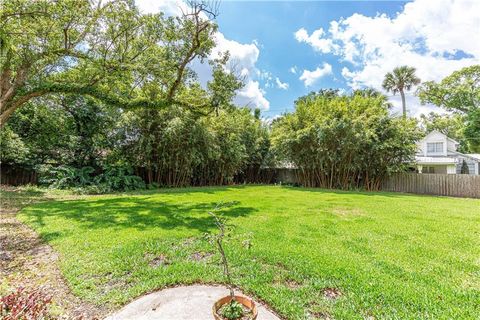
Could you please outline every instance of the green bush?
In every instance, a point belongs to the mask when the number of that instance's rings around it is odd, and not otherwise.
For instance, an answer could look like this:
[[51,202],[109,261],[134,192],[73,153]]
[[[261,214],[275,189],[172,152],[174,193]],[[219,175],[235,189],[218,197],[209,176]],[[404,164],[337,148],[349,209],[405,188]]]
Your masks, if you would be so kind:
[[91,167],[73,168],[75,167],[65,166],[54,167],[48,166],[43,166],[38,168],[39,174],[40,176],[38,181],[42,184],[47,185],[51,188],[58,189],[65,189],[79,187],[84,187],[89,185],[93,183],[93,178],[92,174],[94,173],[95,169]]
[[366,94],[369,92],[357,91],[350,95],[340,95],[334,92],[322,92],[297,99],[295,112],[284,115],[274,122],[272,132],[272,144],[279,158],[299,169],[299,179],[304,186],[329,188],[378,190],[383,180],[392,173],[404,171],[414,159],[419,132],[414,121],[390,116],[386,97],[380,94]]
[[104,172],[96,177],[95,176],[94,183],[95,185],[113,191],[126,191],[137,190],[146,188],[144,181],[139,177],[134,175],[132,167],[120,166],[109,166],[104,167]]
[[232,300],[232,301],[222,307],[221,311],[221,315],[225,318],[230,320],[234,320],[239,319],[244,315],[244,311],[242,305],[238,302],[234,300]]
[[133,174],[133,170],[129,167],[123,166],[105,166],[101,174],[95,175],[95,169],[91,167],[87,167],[77,168],[66,166],[53,167],[49,166],[43,166],[38,169],[40,176],[39,182],[54,189],[73,189],[76,193],[83,194],[100,194],[115,191],[127,191],[145,189],[145,184],[141,178]]

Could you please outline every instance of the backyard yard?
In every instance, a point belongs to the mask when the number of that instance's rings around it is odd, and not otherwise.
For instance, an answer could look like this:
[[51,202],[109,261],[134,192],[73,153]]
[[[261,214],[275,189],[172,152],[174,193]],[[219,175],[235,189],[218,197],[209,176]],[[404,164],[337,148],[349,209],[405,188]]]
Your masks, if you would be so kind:
[[211,187],[146,191],[124,195],[89,196],[74,200],[60,200],[40,203],[24,208],[18,215],[19,219],[37,231],[59,254],[60,269],[73,293],[85,301],[115,309],[145,293],[178,284],[201,283],[221,283],[223,278],[215,249],[205,238],[206,234],[215,230],[213,219],[207,214],[220,203],[231,203],[220,210],[232,228],[225,245],[227,254],[232,264],[235,285],[248,294],[264,302],[281,317],[289,319],[477,319],[480,312],[480,200],[384,193],[348,192],[276,186],[242,186],[236,187]]

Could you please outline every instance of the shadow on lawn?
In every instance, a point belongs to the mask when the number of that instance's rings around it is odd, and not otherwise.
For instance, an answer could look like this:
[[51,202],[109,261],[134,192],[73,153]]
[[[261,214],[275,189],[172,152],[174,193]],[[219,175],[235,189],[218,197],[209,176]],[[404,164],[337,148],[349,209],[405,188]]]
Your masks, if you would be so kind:
[[[148,190],[143,190],[129,191],[127,195],[142,195],[175,194],[196,194],[200,193],[207,194],[215,194],[219,192],[232,191],[242,189],[253,185],[245,185],[232,185],[210,186],[198,186],[188,187],[168,188],[168,187],[156,189]],[[254,186],[260,186],[259,184]]]
[[[134,228],[140,230],[155,228],[169,229],[184,228],[207,232],[214,227],[214,222],[207,212],[214,209],[218,202],[188,203],[174,203],[167,201],[158,201],[151,197],[124,197],[118,198],[51,202],[30,208],[23,213],[34,223],[43,226],[46,218],[58,216],[79,224],[79,229],[126,228]],[[257,210],[251,207],[245,207],[236,202],[220,210],[223,216],[232,218],[245,216]]]
[[2,186],[0,188],[0,210],[2,211],[12,209],[19,209],[24,206],[35,202],[46,201],[45,195],[45,191],[35,190],[29,190],[17,189],[16,187]]

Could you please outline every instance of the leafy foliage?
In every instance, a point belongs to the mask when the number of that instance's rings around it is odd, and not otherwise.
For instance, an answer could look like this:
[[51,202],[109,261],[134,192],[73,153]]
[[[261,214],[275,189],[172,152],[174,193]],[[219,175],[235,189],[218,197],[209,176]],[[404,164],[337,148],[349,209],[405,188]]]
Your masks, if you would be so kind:
[[416,69],[414,67],[404,66],[395,68],[390,74],[390,72],[386,74],[382,86],[388,91],[390,91],[395,94],[403,91],[404,90],[411,90],[412,86],[420,84],[420,80],[415,74]]
[[[28,103],[21,107],[12,117],[9,122],[1,131],[13,131],[17,137],[7,135],[3,140],[7,144],[14,144],[22,154],[21,158],[17,157],[15,163],[22,166],[33,167],[40,164],[65,165],[79,167],[86,166],[99,167],[105,160],[105,152],[114,146],[110,136],[119,117],[119,111],[105,106],[97,101],[79,96],[52,96],[48,99],[40,99],[35,102]],[[8,160],[9,155],[2,155],[2,161]]]
[[454,72],[449,76],[438,83],[432,81],[424,82],[417,92],[422,103],[432,103],[445,109],[465,116],[465,127],[464,134],[467,141],[469,151],[476,152],[480,152],[480,65],[474,65]]
[[388,92],[392,92],[393,94],[400,93],[402,100],[402,105],[403,117],[406,117],[406,113],[405,90],[410,90],[414,86],[420,84],[421,80],[415,75],[416,70],[414,67],[404,66],[395,68],[392,72],[387,73],[382,84],[383,88]]
[[51,188],[62,189],[75,189],[81,193],[105,193],[113,191],[125,191],[136,190],[145,188],[145,184],[140,177],[133,175],[133,171],[130,167],[109,165],[104,168],[102,173],[94,175],[95,169],[90,166],[78,168],[66,166],[53,167],[47,166],[40,167],[40,182],[47,185]]
[[53,167],[45,166],[40,168],[40,183],[48,185],[52,188],[63,189],[71,188],[76,187],[84,187],[89,185],[92,183],[93,179],[92,173],[95,171],[93,167],[87,167],[77,168],[66,166]]
[[346,189],[363,187],[369,190],[378,189],[382,180],[391,173],[404,170],[415,154],[416,148],[415,142],[419,135],[415,121],[389,117],[385,97],[381,95],[362,95],[355,93],[350,96],[328,95],[320,94],[297,100],[295,113],[285,115],[273,124],[272,143],[278,155],[286,161],[294,164],[300,171],[300,179],[305,186],[314,186]]
[[480,152],[480,108],[471,112],[467,115],[466,122],[466,126],[464,132],[465,138],[469,147],[469,150],[473,152]]
[[0,318],[4,320],[22,320],[26,319],[31,320],[35,320],[48,319],[48,306],[51,302],[51,297],[45,295],[41,290],[28,291],[23,288],[18,288],[15,292],[0,298]]
[[16,133],[11,129],[7,127],[0,131],[0,158],[2,163],[13,164],[21,164],[25,163],[27,158],[28,150],[24,143],[17,133]]
[[103,173],[95,177],[94,182],[95,185],[103,186],[107,191],[128,191],[132,190],[145,189],[145,184],[143,180],[139,177],[133,174],[133,168],[125,166],[119,166],[109,165],[104,168]]
[[238,302],[236,300],[232,300],[227,304],[222,307],[221,311],[221,315],[225,318],[230,320],[234,320],[239,319],[244,315],[244,311],[242,305]]
[[431,103],[444,108],[447,110],[466,114],[479,108],[480,106],[480,65],[474,65],[454,72],[438,83],[432,81],[424,82],[418,91],[419,97],[423,103]]
[[122,147],[112,156],[133,166],[145,168],[145,179],[147,183],[156,183],[167,186],[210,185],[226,184],[232,183],[235,175],[244,171],[251,167],[259,168],[267,156],[269,149],[269,140],[267,128],[260,121],[252,115],[249,109],[239,109],[235,108],[218,111],[218,115],[199,116],[189,111],[179,107],[166,110],[145,110],[140,113],[130,113],[125,115],[124,124],[124,129],[118,138]]
[[[129,108],[141,107],[162,108],[176,103],[195,109],[199,105],[183,98],[184,93],[191,90],[189,83],[195,77],[187,65],[195,59],[205,60],[214,45],[213,37],[216,27],[211,18],[215,16],[214,10],[208,10],[205,3],[192,2],[188,11],[181,17],[167,17],[162,14],[142,14],[131,0],[116,0],[105,3],[85,0],[37,1],[14,0],[3,2],[0,11],[0,125],[4,125],[10,117],[18,108],[34,98],[57,93],[68,93],[92,96],[100,99],[107,104]],[[216,93],[209,95],[207,100],[215,100]]]

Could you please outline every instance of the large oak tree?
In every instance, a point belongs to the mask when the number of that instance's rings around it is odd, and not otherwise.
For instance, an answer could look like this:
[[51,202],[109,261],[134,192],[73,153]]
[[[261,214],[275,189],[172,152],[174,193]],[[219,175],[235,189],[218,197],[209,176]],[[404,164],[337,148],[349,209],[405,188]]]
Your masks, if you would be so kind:
[[32,1],[28,0],[0,0],[0,123],[2,127],[12,114],[22,105],[34,98],[53,93],[71,93],[92,96],[110,104],[125,108],[142,107],[163,107],[174,104],[200,109],[217,99],[214,93],[201,90],[201,94],[185,94],[192,90],[199,91],[198,86],[190,86],[194,73],[187,66],[195,59],[205,60],[214,44],[212,36],[216,29],[212,19],[216,15],[205,3],[197,2],[191,3],[189,10],[180,17],[165,17],[162,13],[145,15],[139,12],[131,0],[115,0],[104,3],[85,0]]

